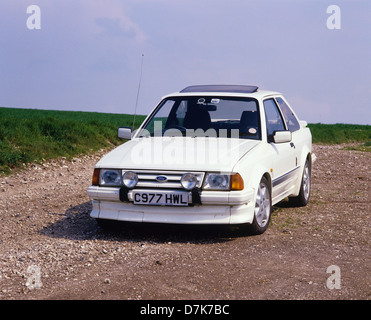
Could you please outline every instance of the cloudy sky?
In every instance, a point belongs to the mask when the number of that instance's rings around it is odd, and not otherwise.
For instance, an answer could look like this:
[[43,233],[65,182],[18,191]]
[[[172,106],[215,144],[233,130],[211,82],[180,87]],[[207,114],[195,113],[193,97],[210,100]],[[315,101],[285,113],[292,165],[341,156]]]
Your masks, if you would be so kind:
[[[147,114],[164,95],[194,84],[240,84],[257,85],[262,89],[279,91],[283,93],[300,118],[309,122],[371,124],[371,0],[115,0],[0,0],[0,106],[11,107],[122,113],[134,113],[143,53],[143,72],[137,113]],[[26,11],[30,5],[39,5],[41,29],[29,29],[27,23],[32,14]],[[336,4],[341,14],[327,13],[328,6]],[[340,24],[340,29],[327,28],[335,23]]]

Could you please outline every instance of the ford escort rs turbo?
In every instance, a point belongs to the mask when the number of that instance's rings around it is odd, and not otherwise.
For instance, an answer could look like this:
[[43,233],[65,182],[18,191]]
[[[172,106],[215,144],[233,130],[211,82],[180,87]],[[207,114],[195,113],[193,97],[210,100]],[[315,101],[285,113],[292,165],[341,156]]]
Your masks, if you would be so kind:
[[234,85],[199,85],[187,87],[179,92],[166,95],[146,118],[137,131],[127,127],[118,128],[118,135],[127,141],[103,157],[95,166],[91,185],[87,191],[92,200],[93,208],[91,214],[102,227],[120,221],[178,224],[214,224],[243,225],[256,234],[264,233],[269,224],[273,205],[288,197],[294,206],[305,206],[309,202],[311,186],[311,171],[315,156],[312,152],[312,137],[305,121],[300,121],[283,95],[277,92],[261,90],[257,86]]

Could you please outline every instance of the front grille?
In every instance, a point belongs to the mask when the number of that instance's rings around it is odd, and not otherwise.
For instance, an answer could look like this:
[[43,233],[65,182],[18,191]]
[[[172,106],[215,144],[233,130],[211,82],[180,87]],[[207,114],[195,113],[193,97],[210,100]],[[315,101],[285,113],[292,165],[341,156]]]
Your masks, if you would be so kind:
[[[138,176],[138,182],[135,188],[153,188],[176,189],[183,189],[180,181],[183,174],[190,172],[191,171],[162,171],[140,170],[129,170],[136,172]],[[191,172],[196,176],[198,181],[196,187],[197,188],[201,188],[205,173],[201,172]],[[162,182],[155,180],[159,177],[166,177],[166,181]]]

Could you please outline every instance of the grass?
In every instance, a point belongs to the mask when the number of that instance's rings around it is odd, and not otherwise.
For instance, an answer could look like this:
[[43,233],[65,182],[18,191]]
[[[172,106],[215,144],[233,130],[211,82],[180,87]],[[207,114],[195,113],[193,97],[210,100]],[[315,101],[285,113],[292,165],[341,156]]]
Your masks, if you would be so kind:
[[344,147],[345,150],[353,150],[365,152],[371,152],[371,141],[368,141],[368,142],[361,144],[349,146]]
[[[68,158],[96,151],[100,149],[121,144],[123,141],[117,137],[117,128],[124,126],[132,126],[133,115],[86,112],[60,111],[29,109],[0,108],[0,173],[9,173],[14,168],[18,168],[25,164],[33,162],[40,162],[45,160],[64,156]],[[364,151],[371,151],[371,126],[340,124],[331,125],[323,124],[309,124],[308,126],[311,130],[314,143],[332,144],[347,143],[359,143],[353,149]],[[137,116],[135,125],[136,129],[146,116]]]
[[362,143],[366,146],[371,146],[371,126],[367,125],[340,124],[322,124],[318,123],[316,124],[308,124],[312,134],[313,143],[333,144],[350,143]]
[[371,126],[367,125],[341,124],[307,124],[311,131],[313,143],[332,144],[352,144],[354,145],[345,146],[344,149],[347,150],[353,150],[365,152],[371,152]]
[[[132,126],[133,119],[133,115],[97,113],[89,112],[56,111],[28,109],[0,108],[0,172],[9,173],[11,169],[20,167],[24,164],[46,160],[63,156],[71,158],[77,155],[96,151],[102,148],[118,145],[124,141],[117,137],[117,129],[121,126]],[[144,116],[136,116],[135,128],[143,121]]]

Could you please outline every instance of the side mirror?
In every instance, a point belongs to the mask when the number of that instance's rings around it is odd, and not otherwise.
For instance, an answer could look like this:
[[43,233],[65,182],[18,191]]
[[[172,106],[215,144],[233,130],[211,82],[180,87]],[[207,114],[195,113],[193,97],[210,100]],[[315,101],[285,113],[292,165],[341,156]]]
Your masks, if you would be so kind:
[[301,120],[299,122],[302,128],[308,127],[307,126],[307,121]]
[[292,135],[290,131],[275,131],[273,137],[274,143],[281,143],[290,142],[292,139]]
[[132,132],[133,128],[129,127],[120,127],[118,130],[118,137],[123,139],[130,140],[131,140],[132,136]]

